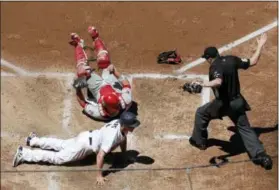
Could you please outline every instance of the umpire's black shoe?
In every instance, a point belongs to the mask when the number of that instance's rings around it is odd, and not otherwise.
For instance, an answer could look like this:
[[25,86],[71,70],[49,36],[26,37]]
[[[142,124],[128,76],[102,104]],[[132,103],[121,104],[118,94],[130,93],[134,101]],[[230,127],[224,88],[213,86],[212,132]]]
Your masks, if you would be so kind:
[[256,156],[255,160],[256,158],[255,163],[258,164],[259,164],[267,170],[271,170],[273,165],[273,163],[271,157],[264,152],[260,153]]
[[197,144],[195,140],[192,139],[192,136],[189,140],[189,143],[193,146],[201,150],[206,150],[207,149],[207,145],[205,143],[203,144]]

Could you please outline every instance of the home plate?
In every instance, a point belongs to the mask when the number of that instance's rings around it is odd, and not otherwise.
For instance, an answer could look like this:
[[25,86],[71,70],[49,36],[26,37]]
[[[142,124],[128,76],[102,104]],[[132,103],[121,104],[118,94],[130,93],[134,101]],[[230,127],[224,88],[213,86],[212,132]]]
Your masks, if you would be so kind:
[[164,135],[157,135],[156,134],[155,139],[160,139],[173,140],[177,140],[175,139],[180,140],[184,139],[189,140],[190,138],[190,136],[186,135],[172,134],[166,134]]

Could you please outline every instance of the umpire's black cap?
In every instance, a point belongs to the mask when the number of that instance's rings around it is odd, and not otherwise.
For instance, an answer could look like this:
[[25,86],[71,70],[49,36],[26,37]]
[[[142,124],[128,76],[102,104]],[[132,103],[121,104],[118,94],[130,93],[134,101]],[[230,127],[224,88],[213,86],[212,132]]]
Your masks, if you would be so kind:
[[215,58],[219,56],[219,53],[216,47],[208,47],[204,50],[204,54],[200,57],[207,59],[211,58]]
[[137,121],[136,115],[131,112],[123,112],[120,116],[120,124],[123,125],[124,125],[128,127],[135,128],[139,126],[140,125],[140,121],[138,119]]

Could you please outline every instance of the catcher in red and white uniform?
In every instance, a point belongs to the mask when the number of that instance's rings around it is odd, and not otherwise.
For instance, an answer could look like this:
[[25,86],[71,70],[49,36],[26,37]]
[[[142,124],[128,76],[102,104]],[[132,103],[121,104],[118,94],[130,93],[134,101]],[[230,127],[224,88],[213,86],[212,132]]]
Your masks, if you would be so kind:
[[[99,62],[97,62],[99,68],[103,69],[101,77],[87,65],[87,57],[85,52],[83,49],[83,41],[77,34],[73,33],[71,36],[72,40],[70,44],[75,46],[75,57],[77,64],[77,79],[75,80],[73,85],[76,90],[76,93],[79,104],[84,108],[83,112],[90,116],[94,119],[101,120],[108,120],[117,116],[124,110],[128,110],[132,103],[132,99],[131,86],[129,80],[125,76],[120,74],[110,62],[111,61],[105,61],[108,57],[106,53],[102,53],[104,46],[99,44],[97,49],[95,40],[95,50],[98,49],[100,57],[99,58]],[[88,95],[86,98],[82,90],[83,88],[87,88],[89,93],[87,94],[92,95],[93,101],[89,100]],[[100,43],[97,38],[93,38],[99,43]]]

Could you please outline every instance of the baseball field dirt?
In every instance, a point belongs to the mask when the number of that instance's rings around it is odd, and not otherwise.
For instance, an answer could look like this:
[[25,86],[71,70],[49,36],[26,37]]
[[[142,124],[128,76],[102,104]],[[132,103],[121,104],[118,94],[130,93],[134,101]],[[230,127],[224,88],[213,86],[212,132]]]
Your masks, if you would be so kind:
[[[76,99],[74,90],[71,86],[73,75],[62,76],[62,73],[75,73],[74,49],[68,43],[71,32],[75,32],[85,39],[86,45],[90,45],[92,41],[87,33],[87,26],[95,25],[111,54],[112,62],[120,72],[125,74],[146,73],[161,74],[156,76],[161,77],[165,74],[174,75],[176,70],[200,57],[205,47],[211,45],[219,47],[223,46],[276,21],[278,9],[277,2],[79,2],[1,2],[1,189],[10,190],[48,189],[55,190],[97,189],[128,190],[144,189],[167,190],[171,189],[204,190],[247,190],[278,189],[278,163],[277,159],[278,149],[278,83],[277,79],[278,75],[278,31],[276,27],[268,31],[268,40],[265,46],[258,66],[240,72],[242,92],[253,109],[248,114],[250,122],[265,147],[267,153],[274,157],[272,170],[267,171],[251,162],[228,163],[218,167],[195,168],[190,170],[134,171],[125,171],[121,170],[107,174],[108,181],[102,188],[95,185],[96,172],[86,170],[97,168],[93,154],[84,161],[64,166],[58,166],[38,164],[22,164],[16,168],[12,168],[12,160],[18,146],[25,145],[25,137],[33,130],[39,135],[66,138],[72,137],[82,131],[100,128],[104,123],[94,121],[84,115]],[[212,146],[205,151],[201,151],[192,147],[187,140],[192,133],[195,111],[207,98],[208,94],[190,94],[178,88],[191,78],[184,79],[134,78],[132,82],[133,97],[141,126],[128,136],[128,152],[136,158],[136,163],[124,163],[118,148],[107,157],[105,167],[132,169],[153,168],[180,168],[214,163],[216,157],[222,156],[231,161],[241,161],[249,158],[233,125],[227,118],[211,121],[209,129],[209,136]],[[160,52],[175,49],[182,55],[183,64],[178,65],[156,64],[156,57]],[[252,55],[256,42],[254,38],[223,53],[236,55],[247,58]],[[185,71],[185,75],[207,75],[209,64],[204,63]]]

